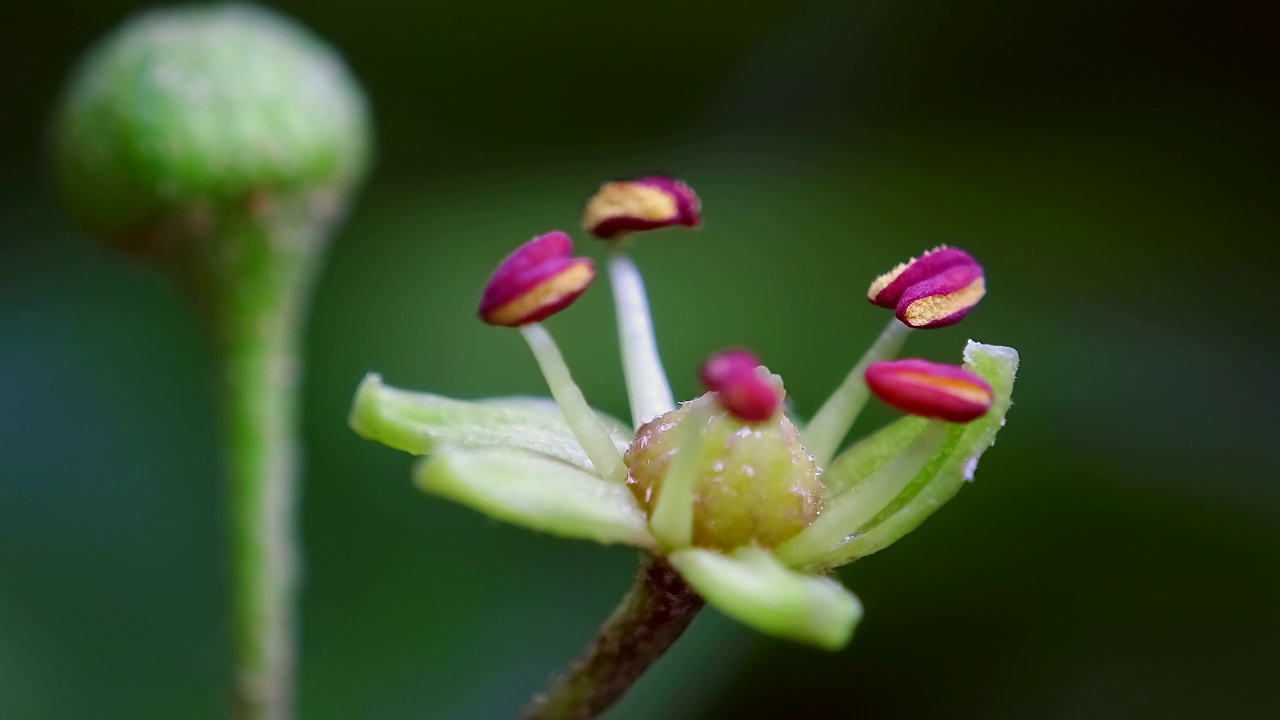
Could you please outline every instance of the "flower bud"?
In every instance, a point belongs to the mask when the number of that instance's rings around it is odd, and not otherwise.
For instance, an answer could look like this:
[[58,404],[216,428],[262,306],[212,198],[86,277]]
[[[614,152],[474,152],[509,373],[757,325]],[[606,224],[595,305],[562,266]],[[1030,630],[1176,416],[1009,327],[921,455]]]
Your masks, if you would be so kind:
[[514,327],[540,321],[568,307],[588,287],[595,277],[594,263],[586,257],[571,258],[572,241],[565,233],[556,231],[532,239],[507,256],[499,265],[484,288],[477,315],[485,322],[494,325]]
[[868,387],[877,398],[894,408],[910,414],[960,423],[970,422],[984,415],[992,405],[993,397],[991,386],[978,375],[958,366],[935,363],[918,358],[871,363],[864,375]]
[[760,372],[760,362],[750,351],[738,349],[721,352],[708,359],[700,371],[700,378],[705,387],[713,391],[724,408],[740,420],[753,423],[765,421],[774,415],[781,403],[782,394],[778,387]]
[[[69,83],[57,111],[53,136],[58,178],[66,201],[81,223],[95,233],[129,248],[146,243],[161,229],[186,243],[207,242],[208,215],[234,212],[255,217],[283,196],[316,195],[312,212],[335,216],[367,169],[372,145],[372,125],[364,95],[341,57],[327,43],[282,14],[244,3],[212,3],[150,10],[133,16],[86,54]],[[222,254],[257,252],[239,248]]]
[[585,229],[598,238],[609,239],[628,233],[679,225],[695,227],[700,223],[699,201],[693,190],[681,181],[661,176],[645,176],[633,180],[609,182],[587,201],[582,221]]
[[881,307],[892,308],[900,321],[913,328],[930,328],[947,326],[960,321],[985,293],[985,281],[982,268],[970,255],[958,249],[942,246],[900,265],[873,281],[868,291],[868,300]]

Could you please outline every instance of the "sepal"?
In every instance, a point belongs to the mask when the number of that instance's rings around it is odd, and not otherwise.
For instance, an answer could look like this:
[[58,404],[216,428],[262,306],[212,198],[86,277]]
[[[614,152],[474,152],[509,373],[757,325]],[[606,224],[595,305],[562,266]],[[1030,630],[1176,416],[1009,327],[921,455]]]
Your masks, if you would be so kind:
[[[358,435],[416,455],[432,453],[439,442],[448,442],[471,447],[514,446],[550,455],[587,470],[595,469],[566,423],[558,406],[549,399],[522,397],[495,398],[477,401],[463,401],[429,393],[407,391],[385,385],[379,375],[371,373],[365,377],[357,390],[348,423]],[[597,411],[619,451],[626,450],[631,432],[617,420]]]
[[810,644],[831,651],[843,648],[849,641],[862,613],[861,602],[835,579],[795,571],[785,566],[766,550],[754,547],[742,547],[727,555],[698,547],[672,552],[667,558],[690,586],[712,605],[725,614],[763,633]]
[[647,529],[646,518],[625,486],[608,482],[567,462],[518,447],[467,448],[444,443],[437,447],[433,455],[420,462],[414,472],[415,483],[423,490],[470,507],[497,520],[566,538],[593,540],[602,543],[621,543],[651,549],[655,544]]

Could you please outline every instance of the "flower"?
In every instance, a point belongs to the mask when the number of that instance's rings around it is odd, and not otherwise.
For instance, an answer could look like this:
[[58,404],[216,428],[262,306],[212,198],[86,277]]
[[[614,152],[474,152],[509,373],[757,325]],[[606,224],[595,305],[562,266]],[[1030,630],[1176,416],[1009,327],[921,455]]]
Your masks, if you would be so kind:
[[[971,479],[980,455],[992,444],[1009,408],[1019,354],[1011,348],[968,342],[962,369],[915,360],[889,364],[911,329],[894,319],[806,426],[782,411],[783,385],[747,350],[730,350],[711,357],[700,370],[707,394],[676,405],[659,357],[646,297],[637,267],[619,246],[607,265],[616,304],[632,420],[631,427],[589,407],[547,330],[526,314],[519,328],[542,370],[555,401],[508,398],[467,401],[389,387],[375,373],[365,377],[356,394],[349,424],[360,435],[426,458],[415,469],[416,482],[427,492],[460,502],[495,518],[564,537],[633,545],[663,558],[712,606],[761,632],[835,650],[848,643],[863,611],[858,599],[829,574],[832,569],[882,549],[915,528]],[[949,272],[982,272],[969,255],[943,247],[895,270],[872,285],[872,300],[893,308]],[[538,243],[554,243],[548,266],[512,283],[517,295],[563,274],[571,264],[568,238],[558,233],[536,239],[503,262],[490,284],[499,283],[511,267],[542,267]],[[911,414],[836,453],[870,394],[869,380],[877,395]],[[960,311],[931,322],[926,327],[958,321]],[[573,283],[574,297],[587,286]]]

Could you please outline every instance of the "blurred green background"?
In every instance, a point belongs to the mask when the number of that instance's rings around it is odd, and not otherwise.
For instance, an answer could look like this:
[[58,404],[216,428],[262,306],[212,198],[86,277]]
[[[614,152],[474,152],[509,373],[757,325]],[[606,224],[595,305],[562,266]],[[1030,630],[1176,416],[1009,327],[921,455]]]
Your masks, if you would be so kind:
[[[748,343],[784,378],[801,414],[811,414],[887,319],[862,297],[871,277],[939,241],[970,249],[988,268],[989,297],[962,325],[913,337],[909,353],[954,361],[967,337],[1018,347],[1024,360],[1009,424],[972,485],[906,541],[840,572],[868,613],[851,647],[835,656],[762,638],[708,611],[611,718],[875,717],[1280,718],[1280,339],[1275,330],[1280,65],[1266,3],[840,1],[529,3],[511,0],[276,3],[339,47],[369,90],[381,146],[376,174],[335,247],[315,299],[305,388],[307,472],[302,518],[307,553],[300,687],[303,718],[504,718],[578,650],[630,581],[632,552],[530,535],[414,491],[406,456],[356,438],[344,425],[349,398],[363,372],[378,370],[393,384],[462,396],[543,392],[540,377],[519,338],[472,319],[480,287],[495,262],[518,242],[555,227],[574,231],[582,200],[604,179],[656,170],[686,178],[704,198],[705,229],[653,235],[635,253],[650,286],[660,343],[679,395],[695,393],[694,367],[713,348]],[[124,1],[50,0],[0,9],[0,719],[220,718],[226,677],[219,489],[210,354],[183,299],[158,272],[123,261],[71,226],[58,205],[46,163],[46,127],[59,87],[80,51],[138,6]],[[550,323],[590,401],[622,417],[627,411],[605,286]],[[858,424],[866,432],[892,417],[877,407]]]

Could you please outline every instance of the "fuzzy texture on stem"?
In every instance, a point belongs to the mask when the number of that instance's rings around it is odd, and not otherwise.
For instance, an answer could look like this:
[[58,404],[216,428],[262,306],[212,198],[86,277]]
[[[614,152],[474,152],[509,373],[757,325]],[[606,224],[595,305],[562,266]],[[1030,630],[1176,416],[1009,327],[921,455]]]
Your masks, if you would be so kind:
[[[333,212],[325,198],[310,196],[278,202],[267,215],[224,221],[221,242],[211,243],[211,248],[239,247],[234,256],[218,258],[224,271],[213,275],[211,284],[230,284],[205,296],[221,359],[224,445],[226,469],[235,668],[234,717],[255,720],[283,720],[292,717],[292,700],[298,559],[295,502],[298,472],[297,447],[299,365],[298,349],[307,299]],[[235,234],[236,242],[226,242],[225,234]]]
[[298,471],[297,431],[300,339],[307,302],[331,229],[342,214],[340,198],[327,190],[294,195],[263,196],[191,215],[176,216],[146,238],[175,272],[186,278],[213,338],[219,362],[229,555],[234,677],[232,717],[244,720],[286,720],[293,716],[292,701],[298,559],[295,502]]
[[242,720],[287,720],[293,716],[292,702],[298,557],[295,506],[298,467],[297,432],[300,338],[310,291],[332,230],[343,214],[343,193],[328,189],[296,194],[257,194],[242,201],[178,212],[135,240],[165,263],[193,296],[215,345],[219,371],[230,582],[234,677],[232,717]]
[[535,697],[523,715],[524,720],[587,720],[598,716],[620,698],[634,683],[680,636],[705,603],[662,558],[645,555],[633,586],[578,660],[544,692]]

